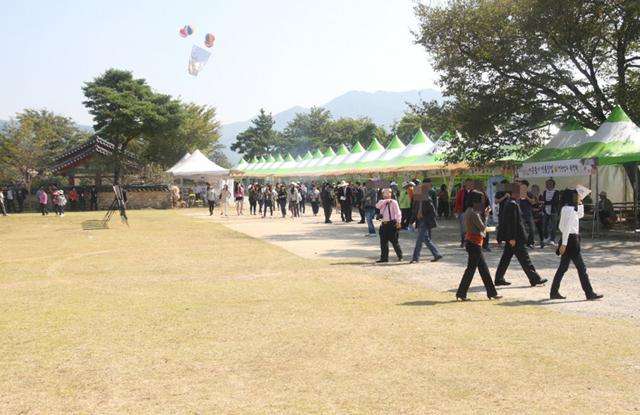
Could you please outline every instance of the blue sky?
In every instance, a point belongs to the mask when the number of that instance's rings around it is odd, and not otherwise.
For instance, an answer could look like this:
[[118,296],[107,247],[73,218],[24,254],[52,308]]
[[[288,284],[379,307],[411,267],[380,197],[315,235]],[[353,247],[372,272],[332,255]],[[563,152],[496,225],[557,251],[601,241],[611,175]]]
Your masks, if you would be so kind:
[[[410,32],[416,25],[412,0],[269,0],[207,0],[180,1],[150,0],[59,0],[55,1],[3,1],[0,18],[0,44],[4,61],[0,66],[0,118],[5,119],[25,108],[45,108],[72,117],[79,123],[90,124],[91,118],[82,105],[81,85],[111,67],[133,70],[135,76],[146,78],[154,89],[191,101],[216,106],[221,121],[228,122],[247,119],[263,107],[275,113],[296,105],[310,106],[323,103],[349,90],[384,90],[397,91],[433,87],[437,78],[429,67],[427,56],[423,49],[413,44]],[[214,32],[216,39],[213,54],[207,66],[197,78],[187,75],[186,68],[192,43],[202,44],[205,32]],[[195,27],[196,33],[186,40],[178,37],[178,29],[188,22]]]

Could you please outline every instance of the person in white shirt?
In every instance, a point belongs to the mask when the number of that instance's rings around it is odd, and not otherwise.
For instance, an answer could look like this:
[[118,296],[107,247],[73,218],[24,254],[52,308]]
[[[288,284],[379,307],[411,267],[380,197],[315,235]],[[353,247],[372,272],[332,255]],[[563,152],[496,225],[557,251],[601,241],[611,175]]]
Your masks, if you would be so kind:
[[228,216],[229,200],[231,196],[231,193],[228,187],[229,186],[225,184],[223,188],[220,193],[219,197],[220,201],[221,211],[220,215]]
[[209,184],[207,184],[206,193],[206,197],[208,204],[210,215],[210,216],[214,214],[213,213],[215,206],[216,193],[214,188]]
[[568,269],[570,262],[573,262],[576,267],[582,288],[584,290],[587,300],[596,300],[602,298],[603,296],[594,292],[589,280],[586,267],[582,258],[580,248],[579,221],[584,215],[584,206],[579,198],[577,190],[565,189],[562,194],[562,206],[560,214],[559,228],[562,234],[562,239],[557,252],[562,257],[552,283],[550,295],[550,299],[566,299],[559,292],[560,285],[563,277]]

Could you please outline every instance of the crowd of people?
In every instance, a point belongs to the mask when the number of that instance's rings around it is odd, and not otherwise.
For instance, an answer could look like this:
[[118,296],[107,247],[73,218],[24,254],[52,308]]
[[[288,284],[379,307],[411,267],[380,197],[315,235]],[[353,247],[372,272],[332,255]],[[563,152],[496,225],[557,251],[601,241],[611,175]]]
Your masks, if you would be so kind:
[[[43,216],[47,216],[49,212],[53,212],[59,216],[64,216],[65,210],[77,211],[98,210],[98,192],[96,187],[71,187],[66,191],[60,186],[53,184],[45,185],[41,186],[35,189],[35,199],[34,203],[37,204],[37,209]],[[5,215],[12,213],[23,213],[27,208],[27,200],[29,193],[25,187],[21,185],[11,185],[4,187],[0,187],[0,214]]]

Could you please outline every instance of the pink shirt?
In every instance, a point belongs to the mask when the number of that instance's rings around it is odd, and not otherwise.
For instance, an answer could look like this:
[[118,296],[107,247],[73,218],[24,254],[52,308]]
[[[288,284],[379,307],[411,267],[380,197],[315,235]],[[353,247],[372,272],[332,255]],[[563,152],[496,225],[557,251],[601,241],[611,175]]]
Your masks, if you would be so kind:
[[47,204],[48,200],[48,196],[46,192],[44,191],[40,191],[38,195],[39,203],[43,204]]
[[382,220],[386,222],[387,221],[395,220],[397,222],[401,222],[402,214],[398,204],[396,200],[392,199],[382,199],[376,203],[376,208],[379,209],[382,216]]

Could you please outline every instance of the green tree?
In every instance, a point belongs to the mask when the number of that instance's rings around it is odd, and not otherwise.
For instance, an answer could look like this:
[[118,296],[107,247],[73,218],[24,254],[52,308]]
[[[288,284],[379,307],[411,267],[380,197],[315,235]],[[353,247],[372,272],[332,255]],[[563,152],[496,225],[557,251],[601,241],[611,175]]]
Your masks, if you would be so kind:
[[74,146],[88,138],[89,134],[80,130],[70,118],[58,115],[46,110],[26,109],[6,124],[0,133],[0,164],[3,170],[10,172],[14,179],[19,180],[30,190],[33,179],[43,174],[52,161]]
[[451,0],[444,5],[418,4],[415,9],[420,25],[415,39],[432,57],[434,69],[440,72],[445,94],[453,99],[450,114],[461,134],[455,137],[453,160],[464,158],[480,161],[499,158],[516,146],[525,152],[540,144],[545,125],[573,116],[588,128],[598,128],[615,104],[620,104],[633,119],[640,121],[640,4],[637,0]]
[[224,152],[225,147],[222,143],[214,142],[209,145],[205,152],[205,155],[218,165],[227,169],[232,167],[232,164]]
[[386,145],[391,138],[384,128],[377,125],[367,117],[361,118],[340,118],[332,122],[329,128],[329,135],[325,145],[335,148],[342,144],[352,147],[357,141],[366,146],[370,142],[373,137],[377,137],[382,144]]
[[188,151],[191,152],[196,149],[206,152],[217,144],[220,137],[220,124],[216,117],[216,108],[189,103],[182,105],[182,113],[179,119],[179,128],[170,128],[166,131],[161,131],[149,138],[144,154],[147,161],[157,163],[166,168],[173,164]]
[[166,95],[154,92],[144,79],[135,79],[130,71],[109,69],[105,73],[84,85],[83,89],[86,99],[84,103],[94,118],[94,129],[99,136],[115,144],[116,148],[112,158],[114,177],[114,183],[119,183],[122,172],[122,156],[127,150],[143,156],[152,141],[160,137],[166,138],[174,133],[178,133],[182,124],[184,110],[181,102]]
[[260,113],[256,118],[252,120],[252,125],[244,131],[238,134],[235,142],[231,145],[231,149],[241,154],[248,159],[258,156],[263,156],[271,154],[281,148],[282,142],[282,138],[280,133],[274,129],[275,122],[271,113],[266,113],[264,109],[260,109]]
[[452,117],[452,106],[451,102],[439,103],[436,101],[423,101],[417,104],[408,104],[409,108],[403,115],[403,117],[392,126],[392,133],[397,135],[405,143],[409,142],[420,128],[435,140],[445,132],[456,128],[455,121]]
[[283,132],[283,143],[280,151],[288,151],[299,154],[302,154],[311,149],[320,148],[327,146],[330,135],[330,128],[332,121],[330,111],[320,107],[312,107],[308,113],[300,113],[296,114],[293,120],[289,122]]

